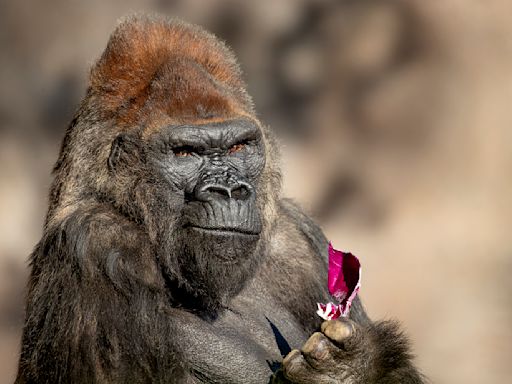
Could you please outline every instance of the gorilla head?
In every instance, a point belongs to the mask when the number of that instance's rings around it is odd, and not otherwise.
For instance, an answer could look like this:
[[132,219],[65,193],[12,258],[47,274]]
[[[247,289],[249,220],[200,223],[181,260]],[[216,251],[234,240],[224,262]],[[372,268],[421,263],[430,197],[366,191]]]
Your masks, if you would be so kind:
[[254,113],[251,100],[246,92],[236,60],[228,48],[202,29],[180,22],[135,17],[121,24],[113,34],[105,51],[91,72],[91,81],[83,104],[66,137],[56,171],[60,185],[54,188],[54,201],[50,209],[49,222],[66,206],[92,199],[115,207],[116,211],[138,225],[147,236],[151,254],[156,255],[172,297],[177,304],[211,314],[234,294],[238,293],[260,263],[268,239],[280,186],[273,141],[268,130],[262,128]]

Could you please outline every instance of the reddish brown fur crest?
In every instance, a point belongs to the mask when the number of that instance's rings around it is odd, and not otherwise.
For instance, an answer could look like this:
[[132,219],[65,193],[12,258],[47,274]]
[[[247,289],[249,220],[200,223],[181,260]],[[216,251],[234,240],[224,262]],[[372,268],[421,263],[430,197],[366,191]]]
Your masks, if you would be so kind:
[[147,122],[146,132],[162,124],[175,124],[208,122],[245,116],[255,117],[250,96],[246,92],[240,69],[232,52],[214,36],[198,27],[175,20],[168,20],[156,17],[136,16],[123,21],[113,33],[103,54],[91,71],[89,92],[91,96],[98,97],[104,113],[108,116],[115,116],[121,125],[128,126]]

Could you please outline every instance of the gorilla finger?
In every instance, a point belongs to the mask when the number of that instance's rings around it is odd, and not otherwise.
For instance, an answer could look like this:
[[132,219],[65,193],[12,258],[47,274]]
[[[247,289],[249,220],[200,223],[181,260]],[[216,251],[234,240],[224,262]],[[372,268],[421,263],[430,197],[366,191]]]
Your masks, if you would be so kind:
[[355,333],[356,329],[355,323],[350,320],[345,319],[341,320],[336,320],[324,321],[321,326],[321,331],[330,339],[336,342],[341,343],[345,340],[349,338]]
[[325,335],[319,332],[316,332],[309,338],[302,348],[302,354],[309,365],[319,371],[326,371],[330,369],[334,366],[336,366],[335,356],[337,355],[338,349]]
[[348,352],[353,353],[359,350],[363,349],[367,346],[369,341],[367,337],[368,333],[359,325],[348,319],[338,319],[334,321],[327,321],[322,324],[321,329],[325,336],[326,336],[339,348],[338,351],[343,353]]
[[334,384],[335,382],[321,374],[309,365],[300,351],[295,349],[288,354],[283,361],[282,367],[285,378],[295,384],[309,384],[313,383],[322,384]]
[[338,319],[336,320],[326,321],[321,325],[321,329],[324,334],[331,340],[341,347],[345,347],[349,348],[359,343],[360,336],[359,327],[356,323],[348,319]]

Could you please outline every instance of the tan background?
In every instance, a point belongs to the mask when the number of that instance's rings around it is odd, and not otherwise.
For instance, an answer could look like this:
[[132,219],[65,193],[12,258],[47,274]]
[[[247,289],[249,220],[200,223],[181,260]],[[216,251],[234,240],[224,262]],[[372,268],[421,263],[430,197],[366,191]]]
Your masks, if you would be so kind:
[[512,382],[512,242],[511,238],[512,208],[512,3],[506,0],[382,1],[277,0],[101,1],[0,1],[0,384],[14,381],[19,344],[22,294],[26,276],[26,259],[41,234],[50,174],[66,126],[84,91],[88,66],[98,57],[119,17],[136,10],[157,11],[204,25],[226,40],[238,54],[262,121],[272,126],[281,136],[286,195],[296,198],[316,217],[336,246],[359,254],[363,264],[362,296],[373,318],[398,317],[413,340],[419,366],[435,383],[466,384]]

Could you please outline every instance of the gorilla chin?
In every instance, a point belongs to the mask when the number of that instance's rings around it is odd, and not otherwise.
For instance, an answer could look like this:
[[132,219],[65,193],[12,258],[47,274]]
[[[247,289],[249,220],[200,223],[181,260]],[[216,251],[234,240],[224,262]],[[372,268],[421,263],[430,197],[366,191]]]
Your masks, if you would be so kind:
[[170,272],[167,276],[167,283],[172,289],[174,300],[184,307],[206,319],[215,319],[219,313],[219,309],[227,307],[230,299],[239,293],[254,275],[263,258],[264,253],[263,244],[258,233],[246,233],[230,228],[214,228],[189,227],[183,229],[180,235],[182,244],[179,257],[173,260],[178,260],[177,273]]
[[211,194],[209,199],[188,201],[184,209],[184,215],[187,219],[183,221],[176,232],[177,238],[172,250],[166,252],[171,268],[167,268],[166,279],[176,302],[206,319],[214,319],[221,308],[227,307],[230,299],[241,291],[247,282],[253,277],[265,254],[261,220],[253,198],[241,199],[225,198],[216,194]]
[[210,259],[215,259],[223,264],[243,264],[252,256],[259,240],[261,231],[255,232],[251,232],[234,228],[211,228],[195,226],[185,227],[185,236],[189,244],[189,248],[193,249],[197,246],[201,247],[200,251],[203,252],[201,244],[208,244],[208,250],[206,253]]

